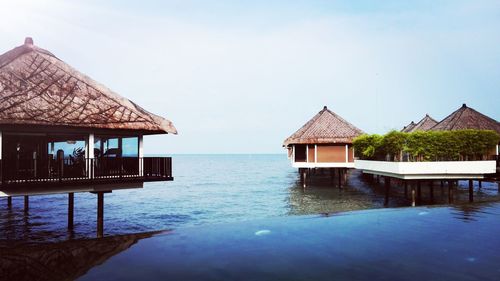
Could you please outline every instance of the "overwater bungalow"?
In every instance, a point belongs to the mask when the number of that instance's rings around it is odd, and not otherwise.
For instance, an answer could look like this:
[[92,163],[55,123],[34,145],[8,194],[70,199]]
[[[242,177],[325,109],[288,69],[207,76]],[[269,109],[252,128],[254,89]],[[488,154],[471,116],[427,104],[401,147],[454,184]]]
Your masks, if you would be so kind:
[[422,118],[419,122],[415,124],[413,121],[402,129],[401,132],[408,132],[423,131],[427,131],[434,127],[438,122],[429,115],[427,113],[424,118]]
[[[500,134],[500,123],[494,119],[481,113],[470,107],[469,107],[464,103],[461,107],[446,117],[441,121],[431,128],[430,130],[459,130],[468,129],[487,130],[491,130],[495,131]],[[492,150],[488,156],[492,156],[499,155],[499,147],[500,143],[496,146],[496,150],[492,149]]]
[[0,55],[0,196],[8,196],[17,195],[26,195],[25,190],[44,190],[56,187],[84,186],[86,190],[112,190],[112,185],[141,184],[148,181],[173,181],[171,157],[145,157],[143,139],[144,135],[163,134],[177,134],[176,129],[171,121],[151,113],[73,68],[50,52],[34,45],[32,38],[26,38],[24,44]]
[[[356,168],[361,170],[366,174],[370,174],[385,177],[387,188],[390,184],[390,178],[396,178],[404,181],[406,190],[407,181],[416,183],[420,191],[420,181],[429,181],[432,189],[432,181],[437,180],[442,181],[448,181],[449,188],[451,195],[453,187],[458,180],[465,180],[469,181],[469,200],[473,202],[473,180],[477,180],[480,188],[482,180],[498,180],[500,173],[499,143],[495,146],[495,141],[491,144],[491,148],[480,154],[472,155],[472,158],[468,158],[469,155],[461,155],[459,159],[442,161],[435,159],[425,161],[405,162],[397,162],[363,159],[355,161]],[[475,130],[489,130],[494,131],[500,134],[500,123],[494,119],[483,114],[464,104],[461,107],[449,115],[441,121],[431,126],[435,121],[428,115],[418,123],[404,128],[402,132],[429,131],[447,131],[472,129]]]
[[320,111],[310,120],[284,141],[283,145],[288,151],[288,155],[293,167],[298,168],[302,180],[305,184],[307,176],[312,170],[328,168],[332,172],[338,171],[339,177],[342,172],[345,175],[346,168],[354,168],[354,153],[352,145],[352,140],[364,132],[347,121],[324,106],[324,108]]

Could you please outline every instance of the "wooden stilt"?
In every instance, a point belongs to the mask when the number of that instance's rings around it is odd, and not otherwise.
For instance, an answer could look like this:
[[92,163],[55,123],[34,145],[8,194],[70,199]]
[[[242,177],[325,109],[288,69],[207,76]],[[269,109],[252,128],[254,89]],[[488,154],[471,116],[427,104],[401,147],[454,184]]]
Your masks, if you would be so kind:
[[380,184],[380,177],[381,176],[377,175],[377,184]]
[[25,195],[24,198],[24,210],[26,213],[29,209],[29,196]]
[[68,193],[68,229],[73,229],[74,225],[74,193]]
[[337,169],[338,179],[338,188],[341,189],[342,187],[342,180],[341,169]]
[[385,195],[384,206],[388,206],[389,200],[390,184],[390,177],[385,177],[384,181],[385,187]]
[[99,238],[103,237],[103,232],[104,220],[103,215],[104,217],[104,193],[102,192],[98,192],[97,195],[97,237]]
[[473,202],[473,180],[469,180],[469,189],[468,187],[469,195],[469,202]]
[[347,173],[348,171],[345,167],[343,170],[343,180],[344,184],[347,184],[348,175]]
[[405,199],[408,198],[408,185],[406,180],[403,180],[404,184],[404,195]]
[[434,203],[434,186],[432,180],[431,182],[430,180],[429,185],[430,191],[429,189],[431,203]]
[[419,180],[417,180],[417,204],[420,205],[421,205],[422,200],[421,199],[421,181]]
[[330,172],[331,184],[334,185],[335,179],[334,181],[335,172],[334,174],[334,169],[332,168],[330,168]]
[[416,205],[416,201],[415,186],[413,185],[411,185],[411,191],[412,203],[412,207],[415,207]]
[[12,207],[12,198],[13,197],[9,196],[7,198],[7,206],[10,210]]
[[305,169],[303,172],[303,177],[302,175],[303,179],[303,188],[306,188],[307,186],[307,172]]
[[450,204],[453,203],[453,181],[449,180],[451,181],[448,181],[448,201]]
[[478,183],[478,188],[481,189],[482,187],[482,180],[479,180]]

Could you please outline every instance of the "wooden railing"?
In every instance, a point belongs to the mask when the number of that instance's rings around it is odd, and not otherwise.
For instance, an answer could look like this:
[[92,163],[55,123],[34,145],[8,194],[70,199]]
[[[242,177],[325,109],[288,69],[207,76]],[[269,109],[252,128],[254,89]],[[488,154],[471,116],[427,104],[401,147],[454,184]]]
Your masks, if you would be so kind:
[[34,183],[61,182],[69,183],[74,182],[104,181],[108,180],[121,181],[132,180],[145,181],[172,180],[172,161],[171,157],[146,157],[142,158],[134,157],[105,157],[101,158],[58,159],[60,160],[50,159],[43,160],[37,159],[17,159],[8,164],[6,160],[0,160],[0,184]]

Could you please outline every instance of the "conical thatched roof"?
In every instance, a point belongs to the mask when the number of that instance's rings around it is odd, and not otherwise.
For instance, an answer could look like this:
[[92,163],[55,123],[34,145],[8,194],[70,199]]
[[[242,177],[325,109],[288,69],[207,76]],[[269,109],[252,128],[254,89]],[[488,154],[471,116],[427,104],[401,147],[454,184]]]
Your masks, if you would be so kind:
[[120,96],[109,89],[76,70],[49,52],[34,45],[31,38],[27,38],[24,44],[0,56],[0,124],[17,124],[51,126],[83,127],[87,128],[110,129],[139,130],[146,134],[165,133],[177,133],[172,122],[149,112],[127,99]]
[[500,123],[493,119],[463,104],[461,108],[452,113],[434,126],[431,130],[453,130],[470,129],[493,130],[500,133]]
[[362,131],[339,116],[331,111],[325,106],[323,109],[297,131],[284,141],[284,146],[287,146],[291,144],[315,144],[338,143],[352,143],[352,139],[364,133]]
[[405,127],[402,131],[403,132],[408,132],[423,131],[427,131],[434,127],[438,122],[427,114],[425,114],[427,115],[423,118],[417,123],[416,124],[412,122],[409,126]]

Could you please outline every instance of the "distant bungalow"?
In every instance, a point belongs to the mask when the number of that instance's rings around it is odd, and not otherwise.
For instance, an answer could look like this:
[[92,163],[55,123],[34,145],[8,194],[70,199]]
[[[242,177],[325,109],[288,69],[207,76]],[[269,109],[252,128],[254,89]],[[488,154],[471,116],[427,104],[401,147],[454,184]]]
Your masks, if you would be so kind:
[[430,130],[433,127],[438,123],[437,121],[427,114],[426,115],[426,116],[419,121],[416,125],[413,121],[402,129],[401,132],[405,132],[426,131]]
[[[48,51],[35,46],[31,38],[26,38],[24,44],[0,55],[0,196],[7,196],[9,207],[11,203],[11,196],[25,195],[25,208],[27,208],[27,189],[43,194],[44,190],[56,187],[62,191],[63,187],[80,185],[79,191],[92,191],[98,193],[98,206],[102,209],[102,193],[127,184],[139,185],[147,181],[166,181],[173,180],[172,174],[171,157],[144,157],[143,136],[155,134],[176,134],[177,131],[172,122],[145,110],[133,102],[120,96],[109,89],[76,70]],[[72,215],[73,193],[70,193],[70,210]]]
[[364,133],[362,131],[339,116],[330,110],[326,106],[297,131],[285,140],[283,145],[288,151],[288,155],[293,167],[298,168],[301,178],[305,185],[306,181],[305,179],[312,169],[324,168],[337,169],[340,178],[340,173],[345,174],[346,168],[354,168],[354,153],[352,145],[353,139]]
[[[415,124],[413,121],[401,130],[403,132],[427,131],[431,130],[433,131],[454,130],[472,129],[483,130],[492,130],[498,132],[500,135],[500,123],[494,119],[483,114],[469,107],[464,103],[460,108],[450,114],[441,121],[437,122],[427,114],[422,120]],[[498,144],[497,146],[495,155],[499,154]]]

